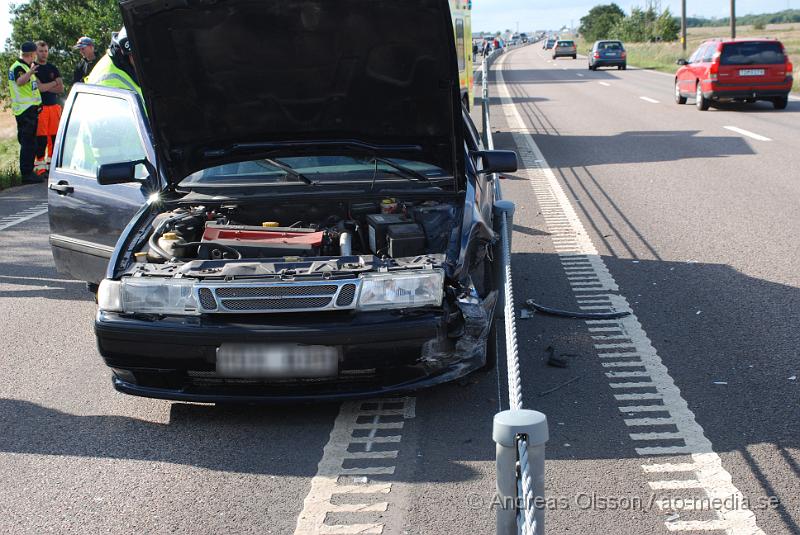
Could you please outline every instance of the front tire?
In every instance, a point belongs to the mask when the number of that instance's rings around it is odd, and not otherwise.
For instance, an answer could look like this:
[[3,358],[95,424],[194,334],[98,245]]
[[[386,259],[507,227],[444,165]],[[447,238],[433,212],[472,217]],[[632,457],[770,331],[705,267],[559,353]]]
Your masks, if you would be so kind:
[[680,89],[678,81],[676,79],[675,84],[675,102],[680,105],[686,104],[687,100],[687,97],[681,95]]
[[709,101],[703,96],[702,89],[700,82],[698,80],[696,90],[696,108],[700,111],[706,111],[709,109],[710,105]]
[[788,104],[788,96],[784,96],[782,97],[778,97],[772,100],[773,105],[775,109],[780,110],[782,110],[786,108]]

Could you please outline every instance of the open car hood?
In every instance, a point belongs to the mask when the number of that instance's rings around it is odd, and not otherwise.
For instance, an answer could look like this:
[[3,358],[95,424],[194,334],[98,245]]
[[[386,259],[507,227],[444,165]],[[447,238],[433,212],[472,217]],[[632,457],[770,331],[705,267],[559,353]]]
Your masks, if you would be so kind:
[[432,163],[457,177],[464,171],[463,139],[458,70],[448,0],[123,0],[121,6],[161,165],[173,185],[195,171],[226,163],[276,155],[341,152],[344,140],[352,150]]

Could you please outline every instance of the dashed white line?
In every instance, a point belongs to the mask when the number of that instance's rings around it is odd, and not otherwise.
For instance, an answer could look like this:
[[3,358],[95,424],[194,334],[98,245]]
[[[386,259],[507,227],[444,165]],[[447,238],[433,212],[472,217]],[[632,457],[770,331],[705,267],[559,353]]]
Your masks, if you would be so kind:
[[47,213],[48,207],[47,203],[42,203],[17,213],[0,219],[0,231],[7,229],[34,218]]
[[760,141],[771,141],[771,139],[767,137],[733,126],[724,126],[724,128],[728,130],[750,138]]
[[[318,466],[317,473],[311,481],[311,488],[305,500],[294,531],[294,535],[349,534],[367,534],[380,535],[384,529],[380,513],[386,512],[389,507],[388,496],[381,496],[381,501],[369,503],[339,504],[332,503],[335,495],[372,495],[371,501],[380,495],[390,495],[392,483],[383,481],[367,483],[367,478],[361,476],[385,476],[394,474],[395,468],[393,464],[377,464],[394,462],[398,455],[398,450],[388,450],[372,451],[373,444],[388,444],[401,442],[401,434],[377,435],[378,430],[403,429],[404,421],[380,422],[382,418],[407,419],[415,417],[415,397],[387,398],[343,403]],[[358,523],[325,524],[328,514],[359,513]],[[374,460],[376,466],[348,468],[344,467],[345,460]],[[376,513],[374,522],[364,523],[363,513]],[[350,451],[353,444],[363,445],[363,450]],[[368,422],[358,422],[366,418],[371,418]],[[363,434],[366,429],[369,433]]]
[[649,97],[644,96],[640,96],[639,98],[644,101],[655,104],[661,103],[657,100],[653,99]]
[[[560,210],[543,211],[548,230],[554,236],[575,236],[577,243],[564,252],[563,245],[553,244],[563,263],[573,265],[579,263],[594,268],[604,294],[594,289],[572,287],[577,299],[608,297],[607,311],[630,312],[629,316],[613,321],[586,321],[589,326],[616,326],[619,332],[628,336],[629,344],[595,344],[595,349],[633,349],[629,352],[615,351],[620,356],[635,360],[600,363],[605,368],[633,368],[625,371],[644,371],[652,383],[647,385],[656,393],[618,394],[613,396],[620,402],[647,400],[652,404],[630,405],[621,404],[618,408],[626,416],[626,425],[640,418],[653,418],[652,413],[667,414],[676,430],[665,433],[632,433],[630,437],[638,442],[656,441],[653,446],[636,447],[635,451],[641,456],[668,455],[690,455],[693,461],[688,475],[693,477],[691,485],[704,493],[708,499],[725,503],[725,507],[714,511],[715,519],[683,522],[664,522],[669,531],[724,530],[727,535],[764,535],[742,494],[733,483],[720,458],[713,450],[713,446],[696,420],[626,298],[620,294],[616,283],[598,252],[560,183],[533,139],[531,130],[526,126],[505,84],[503,70],[506,57],[496,64],[497,88],[505,116],[523,164],[518,175],[526,177],[531,183],[537,202],[550,206],[557,204]],[[675,486],[671,480],[650,482],[652,489],[665,490]],[[561,226],[566,218],[572,228],[567,231],[551,229],[550,224],[554,218]],[[658,445],[658,441],[677,439],[686,445]],[[646,474],[651,474],[646,463],[643,467]],[[600,358],[609,353],[599,351]]]
[[606,82],[601,81],[599,82],[598,83],[603,86],[610,87],[611,84],[610,84]]

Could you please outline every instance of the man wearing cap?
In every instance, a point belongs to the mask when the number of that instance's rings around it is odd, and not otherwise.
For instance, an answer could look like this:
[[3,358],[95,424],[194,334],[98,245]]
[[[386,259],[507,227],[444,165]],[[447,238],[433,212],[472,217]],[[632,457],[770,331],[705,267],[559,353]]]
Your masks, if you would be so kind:
[[46,41],[36,41],[37,51],[37,68],[36,75],[43,105],[38,118],[36,155],[34,163],[34,172],[41,177],[48,171],[53,149],[53,143],[61,116],[61,107],[58,101],[58,96],[64,92],[64,85],[60,72],[56,66],[48,62],[49,52],[49,47]]
[[82,58],[77,65],[74,71],[73,78],[73,83],[85,82],[93,67],[96,58],[95,55],[95,43],[90,37],[82,36],[72,48],[78,50]]
[[11,100],[11,107],[17,122],[18,139],[20,146],[20,172],[24,182],[38,182],[42,180],[33,173],[34,161],[36,149],[36,138],[39,110],[41,103],[41,97],[36,76],[38,65],[35,61],[37,48],[34,42],[26,42],[21,45],[21,57],[12,64],[8,71],[9,89]]

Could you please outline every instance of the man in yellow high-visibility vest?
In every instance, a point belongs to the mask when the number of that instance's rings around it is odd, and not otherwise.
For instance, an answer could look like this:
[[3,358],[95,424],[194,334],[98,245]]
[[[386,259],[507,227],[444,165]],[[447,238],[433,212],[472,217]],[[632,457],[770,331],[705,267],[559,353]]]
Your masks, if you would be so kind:
[[138,82],[134,68],[133,50],[124,26],[120,32],[114,33],[107,54],[100,59],[87,78],[87,83],[109,87],[115,87],[129,90],[138,94],[142,100],[142,92]]
[[33,173],[36,144],[38,117],[42,101],[36,76],[37,65],[36,60],[37,45],[32,42],[26,42],[21,45],[21,54],[19,59],[12,64],[8,71],[9,89],[11,100],[11,107],[17,122],[17,130],[20,147],[20,171],[23,181],[32,183],[41,182],[42,178]]

